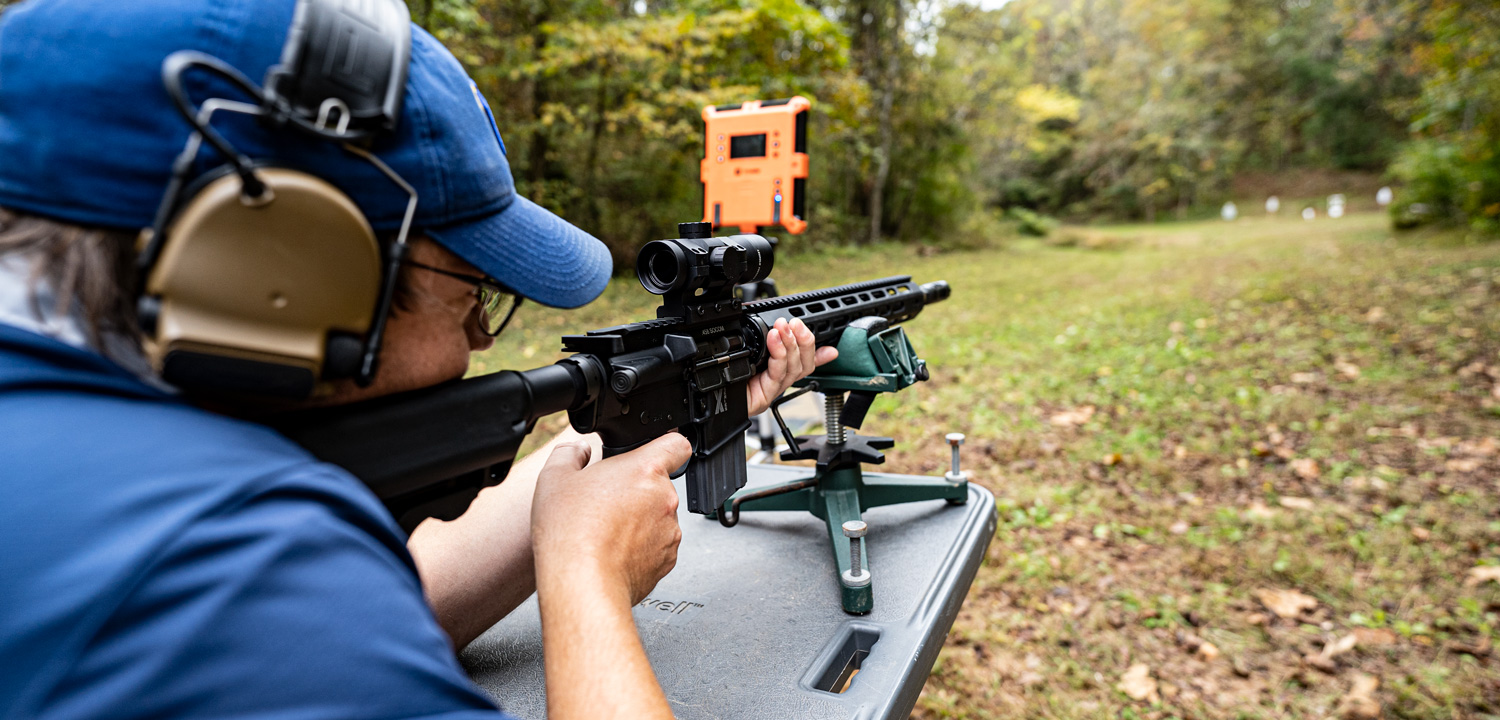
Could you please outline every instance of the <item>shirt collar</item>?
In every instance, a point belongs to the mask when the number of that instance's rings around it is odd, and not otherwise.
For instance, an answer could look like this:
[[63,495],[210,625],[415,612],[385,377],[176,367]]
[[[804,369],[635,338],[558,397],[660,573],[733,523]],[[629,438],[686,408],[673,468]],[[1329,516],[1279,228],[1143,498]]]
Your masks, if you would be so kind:
[[70,301],[67,314],[58,312],[58,297],[39,270],[40,258],[36,253],[13,253],[0,255],[0,322],[39,335],[55,340],[75,348],[104,356],[157,390],[174,393],[175,389],[156,375],[138,344],[117,332],[105,331],[101,339],[103,347],[96,347],[89,337],[79,303]]

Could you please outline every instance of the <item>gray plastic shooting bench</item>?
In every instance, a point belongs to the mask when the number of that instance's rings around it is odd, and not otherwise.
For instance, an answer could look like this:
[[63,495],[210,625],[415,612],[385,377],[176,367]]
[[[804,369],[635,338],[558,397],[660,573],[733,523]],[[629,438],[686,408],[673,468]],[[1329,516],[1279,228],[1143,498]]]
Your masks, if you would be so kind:
[[[804,511],[748,512],[734,528],[681,511],[683,535],[677,566],[633,612],[646,650],[677,718],[796,718],[800,719],[905,718],[910,713],[995,532],[994,499],[987,490],[969,483],[967,502],[959,506],[940,499],[871,508],[863,514],[869,528],[865,541],[874,585],[873,611],[859,616],[844,612],[826,522]],[[508,712],[531,720],[545,717],[542,642],[535,596],[465,649],[460,658],[472,678]],[[747,489],[807,476],[811,467],[751,465]],[[912,480],[916,477],[866,472],[866,479]]]

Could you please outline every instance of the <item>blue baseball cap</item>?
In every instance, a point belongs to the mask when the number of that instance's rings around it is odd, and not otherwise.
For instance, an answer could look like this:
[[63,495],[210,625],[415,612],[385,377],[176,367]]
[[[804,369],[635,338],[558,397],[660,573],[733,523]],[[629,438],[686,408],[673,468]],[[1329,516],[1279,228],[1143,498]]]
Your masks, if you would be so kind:
[[[170,179],[172,164],[191,132],[162,85],[162,62],[178,50],[198,50],[220,58],[258,82],[280,59],[296,0],[30,0],[0,13],[0,206],[73,223],[134,230],[149,227]],[[578,307],[603,291],[611,272],[611,256],[602,242],[518,194],[490,107],[452,54],[429,34],[414,26],[404,105],[397,132],[377,140],[370,149],[418,191],[414,227],[482,271],[529,298],[555,307]],[[351,197],[379,233],[399,229],[409,197],[372,165],[335,145],[288,130],[269,129],[250,116],[219,113],[211,123],[240,152],[256,161],[302,170],[327,180]],[[224,80],[191,71],[184,84],[195,103],[213,97],[257,102]],[[206,173],[225,161],[206,146],[194,173]]]

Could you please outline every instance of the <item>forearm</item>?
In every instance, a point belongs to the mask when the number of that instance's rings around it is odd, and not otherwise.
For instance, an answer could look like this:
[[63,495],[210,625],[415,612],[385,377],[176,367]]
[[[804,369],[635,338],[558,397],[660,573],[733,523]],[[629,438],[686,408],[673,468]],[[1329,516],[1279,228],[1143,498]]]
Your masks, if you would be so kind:
[[[451,522],[428,520],[414,530],[407,545],[416,562],[430,606],[457,649],[462,648],[525,601],[537,589],[530,529],[531,504],[539,471],[557,443],[579,438],[570,427],[532,454],[514,464],[504,481],[481,492],[464,515]],[[597,445],[597,436],[588,437]]]
[[650,666],[633,621],[628,590],[621,584],[602,581],[599,574],[573,568],[555,569],[543,567],[539,580],[539,600],[541,609],[548,715],[552,720],[627,718],[672,718],[672,712]]

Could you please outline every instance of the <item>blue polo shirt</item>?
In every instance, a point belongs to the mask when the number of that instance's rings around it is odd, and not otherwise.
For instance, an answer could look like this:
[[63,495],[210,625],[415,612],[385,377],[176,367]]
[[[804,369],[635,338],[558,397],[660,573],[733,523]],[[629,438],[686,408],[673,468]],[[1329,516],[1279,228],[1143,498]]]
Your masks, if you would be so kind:
[[348,473],[315,460],[270,429],[201,411],[155,390],[101,356],[10,326],[0,324],[0,718],[329,718],[498,717],[495,708],[467,679],[427,605],[403,535],[373,495]]

